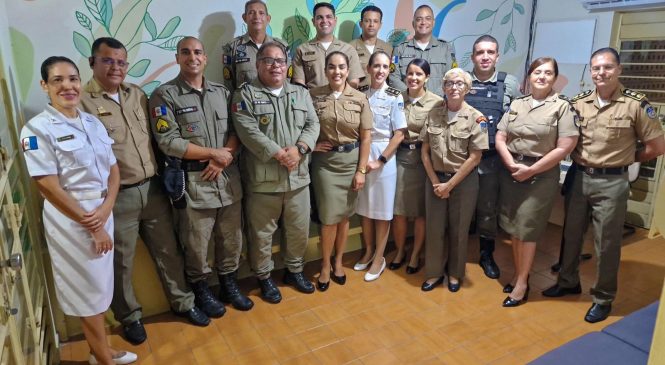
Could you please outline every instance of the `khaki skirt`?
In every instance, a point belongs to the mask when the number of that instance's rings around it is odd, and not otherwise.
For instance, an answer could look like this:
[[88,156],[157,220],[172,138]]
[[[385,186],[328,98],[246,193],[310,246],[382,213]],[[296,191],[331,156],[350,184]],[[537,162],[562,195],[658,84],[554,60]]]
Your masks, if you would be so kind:
[[534,242],[540,239],[548,223],[555,197],[559,190],[559,165],[524,182],[516,182],[507,169],[501,169],[500,174],[500,189],[499,226],[510,235],[523,241]]
[[319,218],[322,224],[328,225],[337,224],[354,213],[357,199],[357,192],[352,190],[353,179],[357,169],[359,152],[359,148],[356,148],[350,152],[316,152],[312,153],[311,177],[314,190],[314,195],[318,212]]
[[407,150],[399,147],[396,154],[397,170],[397,178],[394,208],[394,214],[409,217],[425,217],[425,195],[426,173],[421,158],[421,149]]

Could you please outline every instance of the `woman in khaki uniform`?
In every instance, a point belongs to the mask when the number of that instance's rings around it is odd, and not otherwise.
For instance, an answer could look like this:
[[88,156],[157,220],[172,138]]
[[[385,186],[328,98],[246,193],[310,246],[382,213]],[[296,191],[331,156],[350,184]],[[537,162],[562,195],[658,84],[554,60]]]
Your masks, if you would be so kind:
[[388,268],[392,270],[398,270],[406,261],[405,243],[406,239],[408,219],[414,219],[414,244],[406,270],[407,274],[415,274],[419,269],[419,256],[425,237],[425,200],[424,195],[426,176],[421,157],[422,140],[420,134],[428,114],[434,105],[441,102],[443,98],[424,88],[430,76],[430,67],[428,62],[422,59],[413,59],[408,65],[406,71],[406,81],[407,87],[404,110],[407,119],[408,131],[405,137],[396,153],[397,171],[396,193],[394,206],[393,233],[397,252]]
[[579,133],[576,125],[576,114],[569,101],[554,90],[553,86],[558,74],[558,64],[553,58],[541,57],[532,62],[528,72],[531,94],[517,99],[511,103],[509,112],[505,113],[499,124],[496,139],[496,149],[506,167],[500,175],[500,187],[499,224],[511,237],[515,267],[515,274],[511,282],[504,287],[504,292],[511,293],[503,302],[503,307],[515,307],[527,301],[528,297],[528,276],[535,256],[536,242],[545,230],[558,187],[559,175],[559,162],[569,154],[576,145]]
[[474,211],[479,187],[478,174],[476,168],[481,159],[482,151],[488,149],[487,120],[484,115],[463,101],[471,87],[472,81],[468,73],[459,68],[454,68],[446,72],[443,81],[443,87],[446,100],[435,105],[429,113],[422,131],[423,141],[421,156],[428,179],[425,189],[426,213],[426,248],[427,254],[425,267],[427,280],[422,284],[422,291],[429,291],[443,282],[446,266],[449,277],[448,288],[452,293],[458,291],[464,278],[467,253],[468,231]]
[[[349,59],[344,53],[335,51],[326,56],[326,74],[329,84],[310,91],[320,124],[320,134],[312,158],[311,173],[315,199],[321,222],[322,267],[317,283],[317,288],[322,291],[327,290],[331,276],[336,283],[343,285],[346,279],[342,266],[343,253],[346,245],[349,227],[349,218],[355,210],[357,192],[364,187],[371,141],[371,130],[373,126],[373,118],[367,97],[347,84]],[[330,258],[335,247],[335,264],[333,268]]]

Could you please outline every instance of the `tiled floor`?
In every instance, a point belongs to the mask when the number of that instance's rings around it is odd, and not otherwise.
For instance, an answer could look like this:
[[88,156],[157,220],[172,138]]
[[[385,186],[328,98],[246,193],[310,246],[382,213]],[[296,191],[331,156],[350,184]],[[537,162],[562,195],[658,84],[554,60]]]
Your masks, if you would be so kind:
[[[116,328],[110,337],[112,345],[139,353],[140,364],[198,365],[219,364],[516,364],[525,363],[562,344],[585,333],[597,330],[658,299],[665,274],[665,239],[647,240],[644,229],[624,240],[618,296],[609,320],[591,325],[582,320],[590,304],[588,289],[595,277],[594,260],[584,262],[581,267],[583,294],[556,300],[541,297],[540,291],[554,283],[555,277],[549,269],[558,256],[560,227],[550,225],[544,242],[539,245],[530,283],[532,290],[528,304],[515,308],[502,308],[502,287],[512,275],[512,262],[509,244],[505,241],[498,245],[495,256],[502,270],[501,280],[486,279],[477,263],[477,237],[471,236],[466,279],[460,292],[451,293],[443,286],[427,293],[419,291],[424,274],[406,275],[403,268],[397,272],[386,271],[378,281],[370,283],[363,282],[363,274],[351,269],[360,252],[347,254],[345,258],[347,284],[341,287],[333,283],[327,292],[304,295],[280,284],[284,300],[275,306],[261,301],[254,279],[243,280],[242,284],[256,304],[250,312],[242,312],[229,308],[224,316],[205,328],[192,327],[170,313],[146,319],[148,340],[140,346],[132,346],[122,340]],[[83,364],[87,360],[88,346],[81,339],[63,344],[61,351],[62,364]],[[311,278],[318,270],[318,262],[307,264],[306,272]],[[593,252],[588,241],[586,252]],[[273,276],[282,279],[280,271]]]

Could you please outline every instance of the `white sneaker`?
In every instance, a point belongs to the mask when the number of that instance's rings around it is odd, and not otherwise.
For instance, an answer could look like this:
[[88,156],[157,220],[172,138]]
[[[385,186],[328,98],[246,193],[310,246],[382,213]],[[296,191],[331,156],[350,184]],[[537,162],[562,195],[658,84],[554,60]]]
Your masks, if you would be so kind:
[[[119,351],[113,358],[114,363],[120,365],[125,364],[129,364],[137,361],[138,357],[136,354],[128,351]],[[94,365],[98,364],[97,360],[93,354],[90,354],[89,363],[90,365]]]
[[386,261],[384,257],[383,260],[380,270],[377,274],[373,274],[368,271],[365,275],[364,278],[365,281],[369,282],[377,280],[381,275],[383,271],[384,271],[386,266]]
[[375,255],[375,253],[366,264],[359,261],[354,265],[353,270],[356,271],[362,271],[366,270],[369,265],[373,262]]

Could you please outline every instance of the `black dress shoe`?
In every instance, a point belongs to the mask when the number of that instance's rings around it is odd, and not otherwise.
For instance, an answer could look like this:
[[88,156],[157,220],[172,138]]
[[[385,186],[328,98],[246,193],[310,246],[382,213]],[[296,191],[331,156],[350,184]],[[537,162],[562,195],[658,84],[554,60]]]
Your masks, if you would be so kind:
[[513,289],[514,291],[514,286],[512,284],[508,283],[503,288],[503,293],[512,293]]
[[594,323],[602,321],[607,318],[611,311],[611,304],[603,305],[594,303],[587,312],[584,318],[584,320],[590,323]]
[[191,286],[195,296],[195,306],[202,310],[208,317],[215,318],[222,317],[226,311],[224,305],[214,296],[209,288],[206,279],[191,284]]
[[448,286],[448,290],[451,292],[458,292],[461,286],[461,280],[456,283],[451,283],[449,279]]
[[525,295],[522,299],[518,300],[510,297],[511,296],[507,296],[502,305],[504,307],[516,307],[527,302],[529,296],[525,294]]
[[492,254],[481,253],[479,264],[483,270],[484,274],[489,278],[496,279],[500,277],[500,270],[498,266],[494,260]]
[[561,297],[567,295],[581,294],[581,286],[578,282],[578,285],[574,287],[570,288],[566,288],[562,287],[557,284],[543,291],[542,295],[546,297]]
[[391,270],[397,270],[403,266],[406,261],[406,254],[405,254],[400,262],[392,262],[388,265],[388,269]]
[[430,291],[434,289],[437,286],[443,283],[444,280],[444,276],[439,277],[436,281],[432,283],[428,283],[427,281],[423,282],[421,289],[423,291]]
[[345,274],[340,276],[335,275],[334,272],[331,272],[330,277],[332,281],[339,285],[344,285],[346,282],[346,278],[347,278]]
[[147,335],[144,327],[141,321],[138,320],[122,326],[123,334],[126,340],[134,345],[138,345],[142,343],[147,339]]
[[314,292],[315,288],[313,284],[308,280],[307,280],[302,272],[294,273],[291,272],[287,269],[285,272],[283,279],[283,282],[288,285],[292,285],[297,290],[303,293],[310,294]]
[[281,293],[274,282],[271,277],[264,279],[257,279],[261,290],[261,297],[266,301],[274,304],[279,303],[282,299]]
[[317,281],[316,286],[318,290],[322,292],[326,291],[329,287],[330,283],[330,281],[324,283],[320,281],[317,278]]
[[420,266],[412,267],[408,265],[406,267],[406,273],[410,275],[417,273],[420,269]]
[[251,300],[240,291],[237,281],[237,271],[227,274],[219,275],[220,289],[220,300],[225,303],[230,303],[236,310],[246,311],[250,310],[254,304]]
[[210,321],[209,317],[201,310],[195,306],[190,309],[190,310],[182,312],[174,312],[179,316],[185,318],[192,324],[198,326],[204,327],[209,325]]

